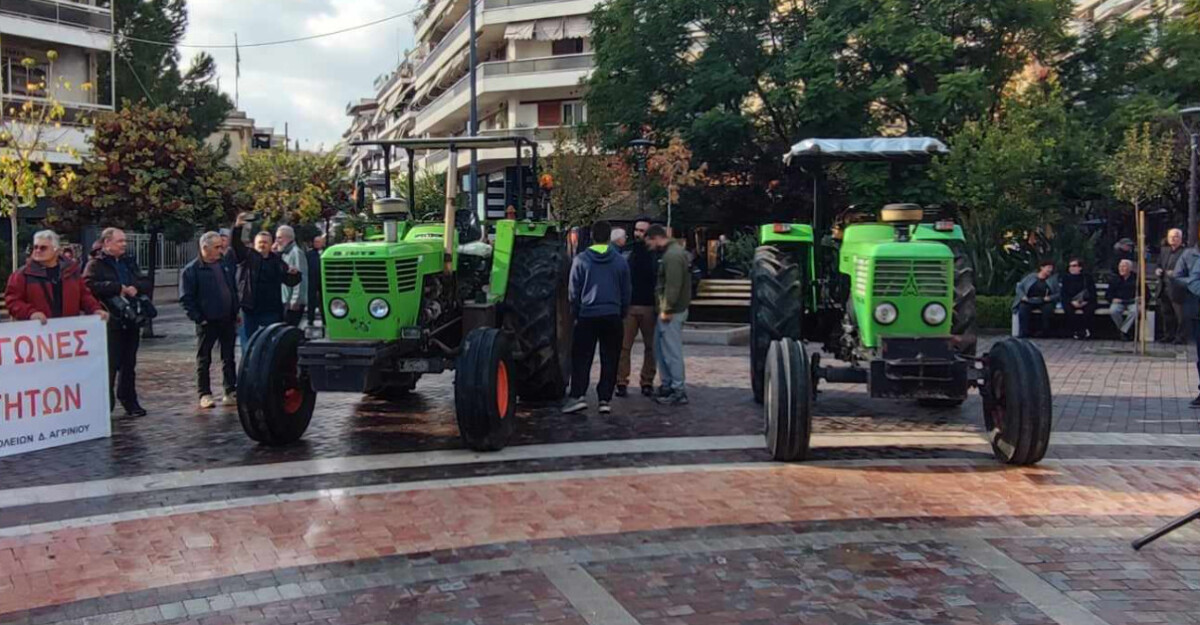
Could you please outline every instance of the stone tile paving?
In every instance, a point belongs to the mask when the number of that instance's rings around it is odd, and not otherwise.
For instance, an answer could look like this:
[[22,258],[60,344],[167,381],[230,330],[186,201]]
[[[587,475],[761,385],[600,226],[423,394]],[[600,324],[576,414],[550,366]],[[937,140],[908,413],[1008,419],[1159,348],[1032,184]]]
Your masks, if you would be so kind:
[[989,572],[958,554],[953,546],[936,543],[894,544],[880,543],[730,552],[703,556],[691,555],[587,565],[588,571],[644,625],[798,624],[813,625],[839,625],[845,623],[867,623],[1048,625],[1054,622],[1010,589],[995,581]]
[[1179,535],[1163,539],[1140,552],[1132,551],[1127,542],[1101,539],[1087,540],[1059,539],[1012,539],[992,540],[993,544],[1069,597],[1113,625],[1132,625],[1144,623],[1161,623],[1173,625],[1200,625],[1200,543],[1180,540]]

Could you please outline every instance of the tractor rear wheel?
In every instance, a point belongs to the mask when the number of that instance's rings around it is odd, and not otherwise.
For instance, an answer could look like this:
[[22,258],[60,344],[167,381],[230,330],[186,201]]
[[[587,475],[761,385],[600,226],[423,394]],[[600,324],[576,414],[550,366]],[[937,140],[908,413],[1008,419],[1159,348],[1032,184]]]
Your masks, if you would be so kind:
[[514,364],[511,348],[506,334],[496,328],[477,328],[470,332],[464,341],[456,363],[455,380],[456,416],[461,438],[466,446],[475,451],[497,451],[505,447],[512,432],[517,394],[512,375]]
[[516,391],[523,401],[550,401],[562,399],[569,378],[571,327],[567,282],[569,270],[567,257],[558,238],[531,240],[518,237],[511,264],[503,317],[503,328],[513,339],[514,378]]
[[304,434],[311,420],[315,406],[316,394],[298,363],[298,349],[305,339],[302,330],[283,324],[274,324],[255,333],[248,348],[246,362],[239,376],[238,411],[243,428],[250,438],[269,446],[282,446],[296,441]]
[[751,276],[751,322],[750,326],[751,360],[751,378],[754,398],[759,404],[764,402],[764,374],[767,363],[767,352],[772,342],[786,338],[801,339],[802,297],[803,270],[792,255],[774,246],[762,246],[756,249]]
[[978,333],[976,307],[975,269],[971,258],[967,250],[965,241],[950,241],[946,243],[954,254],[954,305],[951,332],[956,338],[955,347],[958,353],[975,357],[977,351],[977,337]]
[[983,396],[984,420],[995,456],[1001,462],[1014,465],[1034,465],[1044,457],[1048,447],[1052,422],[1052,398],[1048,375],[1042,353],[1028,340],[1009,338],[994,344],[989,352]]
[[809,370],[808,358],[802,343],[790,338],[771,342],[768,350],[764,384],[764,400],[765,436],[767,448],[773,460],[787,462],[804,460],[808,457],[812,427],[812,377]]

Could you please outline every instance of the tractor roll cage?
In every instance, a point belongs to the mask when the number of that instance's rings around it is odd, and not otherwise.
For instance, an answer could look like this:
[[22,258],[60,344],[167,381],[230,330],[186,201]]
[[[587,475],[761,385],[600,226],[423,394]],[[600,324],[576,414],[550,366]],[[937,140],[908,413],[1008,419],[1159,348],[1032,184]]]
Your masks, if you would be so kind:
[[[384,169],[385,197],[391,197],[390,163],[392,150],[396,148],[404,149],[406,153],[408,172],[407,189],[410,202],[415,196],[415,165],[413,157],[415,150],[446,150],[453,152],[501,147],[511,145],[515,151],[518,175],[516,201],[517,215],[523,214],[525,180],[522,165],[522,149],[526,147],[532,149],[531,166],[536,176],[538,161],[538,143],[526,137],[515,135],[507,136],[470,136],[439,138],[421,138],[355,141],[350,143],[351,146],[377,146],[382,148],[384,159]],[[534,184],[534,204],[536,207],[540,194],[540,185]]]

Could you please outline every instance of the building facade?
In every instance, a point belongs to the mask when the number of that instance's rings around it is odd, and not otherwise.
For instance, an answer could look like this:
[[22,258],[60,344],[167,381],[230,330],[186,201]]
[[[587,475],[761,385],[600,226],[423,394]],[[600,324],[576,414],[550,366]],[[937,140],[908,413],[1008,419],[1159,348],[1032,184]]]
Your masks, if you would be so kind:
[[[475,12],[477,46],[476,85],[479,135],[519,134],[539,142],[539,155],[546,156],[552,149],[556,133],[570,130],[587,119],[583,83],[594,69],[589,14],[601,0],[430,0],[415,22],[417,46],[389,77],[376,83],[376,97],[347,106],[353,122],[346,138],[450,137],[468,135],[470,103],[469,60],[469,11]],[[503,176],[503,168],[514,163],[513,150],[479,150],[479,172],[485,177]],[[442,173],[449,163],[445,150],[414,154],[417,168]],[[368,150],[348,153],[353,167],[358,171],[377,165],[379,156]],[[408,165],[401,154],[392,164],[393,171],[401,171]],[[470,160],[460,157],[459,166],[464,172]],[[368,112],[369,102],[377,108]]]
[[5,129],[20,137],[29,130],[7,118],[9,110],[29,102],[40,103],[52,98],[60,102],[67,111],[60,128],[47,129],[41,140],[48,147],[43,160],[58,164],[76,164],[88,149],[87,137],[92,133],[86,122],[98,112],[113,110],[112,96],[112,85],[100,89],[101,66],[113,62],[113,17],[109,0],[0,0],[0,73],[2,80],[0,99],[5,116]]
[[245,154],[256,150],[275,149],[284,149],[287,139],[284,135],[276,134],[274,128],[257,126],[254,119],[248,117],[247,113],[235,109],[226,118],[214,133],[206,138],[206,144],[217,149],[225,141],[229,141],[229,151],[226,157],[226,164],[237,165]]
[[1185,0],[1076,0],[1075,4],[1077,20],[1085,24],[1093,24],[1123,17],[1140,17],[1148,14],[1157,8],[1162,8],[1167,15],[1173,15],[1182,10]]

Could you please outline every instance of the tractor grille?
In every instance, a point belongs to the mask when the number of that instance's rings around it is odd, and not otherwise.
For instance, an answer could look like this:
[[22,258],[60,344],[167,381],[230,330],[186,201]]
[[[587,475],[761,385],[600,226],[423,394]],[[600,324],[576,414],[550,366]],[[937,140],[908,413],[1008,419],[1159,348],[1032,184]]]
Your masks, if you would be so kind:
[[396,261],[397,292],[406,292],[415,289],[417,284],[419,258],[411,258],[409,259],[401,259]]
[[897,297],[901,296],[942,297],[946,296],[950,290],[949,268],[948,261],[940,260],[902,260],[882,259],[875,262],[875,271],[873,293],[875,297]]
[[349,293],[353,279],[356,275],[364,293],[371,294],[388,294],[389,288],[387,262],[383,260],[341,260],[327,262],[324,269],[325,285],[328,291],[332,293]]

